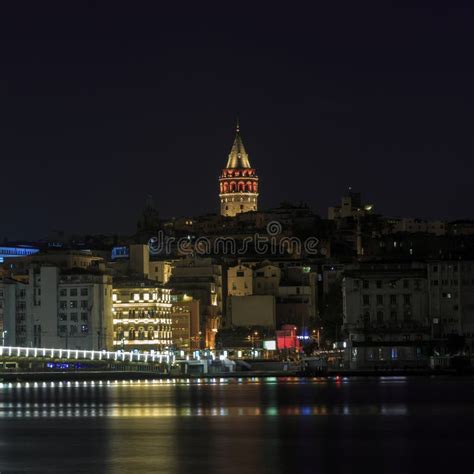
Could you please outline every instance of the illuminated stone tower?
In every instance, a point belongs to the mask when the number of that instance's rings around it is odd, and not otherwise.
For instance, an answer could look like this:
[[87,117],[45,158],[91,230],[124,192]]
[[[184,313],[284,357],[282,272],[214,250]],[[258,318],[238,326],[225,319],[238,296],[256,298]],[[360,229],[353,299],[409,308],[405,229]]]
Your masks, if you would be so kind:
[[220,192],[221,215],[231,217],[244,212],[257,211],[258,207],[258,185],[259,180],[255,169],[251,167],[248,156],[245,150],[240,134],[240,128],[239,123],[237,121],[236,134],[231,151],[229,155],[226,167],[219,178]]

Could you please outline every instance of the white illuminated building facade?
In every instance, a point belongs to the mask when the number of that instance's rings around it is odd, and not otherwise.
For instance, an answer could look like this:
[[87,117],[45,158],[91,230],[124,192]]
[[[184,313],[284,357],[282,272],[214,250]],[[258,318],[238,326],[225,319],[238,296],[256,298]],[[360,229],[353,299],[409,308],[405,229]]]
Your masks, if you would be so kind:
[[112,281],[110,276],[99,273],[92,273],[81,269],[61,270],[54,266],[45,265],[40,267],[30,268],[27,279],[20,281],[13,279],[5,279],[2,284],[2,302],[3,322],[2,339],[3,345],[30,347],[52,347],[60,349],[85,350],[104,350],[112,347]]
[[172,306],[170,294],[171,290],[163,288],[153,281],[144,279],[142,280],[127,280],[114,282],[113,297],[113,311],[114,345],[115,349],[147,351],[158,351],[170,347],[173,342],[171,310]]

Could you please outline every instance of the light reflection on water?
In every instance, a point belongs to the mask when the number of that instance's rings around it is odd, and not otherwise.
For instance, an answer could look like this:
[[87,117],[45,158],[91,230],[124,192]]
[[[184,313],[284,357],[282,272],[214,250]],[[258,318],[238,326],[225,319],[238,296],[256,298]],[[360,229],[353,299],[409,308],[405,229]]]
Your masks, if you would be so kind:
[[471,472],[474,416],[474,378],[383,377],[355,378],[336,377],[307,379],[286,378],[259,378],[171,380],[10,383],[0,384],[0,471],[45,473],[68,472],[112,474],[130,472],[145,473],[244,474],[248,473],[275,474],[294,472],[355,472],[355,467],[363,466],[365,472],[403,473],[418,472],[417,467],[423,465],[423,472],[452,472],[454,458],[459,472]]
[[364,407],[350,408],[346,406],[340,407],[315,406],[291,407],[270,407],[263,410],[259,407],[239,408],[213,408],[209,409],[201,408],[141,407],[89,407],[61,408],[51,404],[41,409],[31,409],[17,404],[14,409],[9,409],[0,405],[0,417],[5,418],[19,417],[26,418],[36,418],[40,417],[53,418],[76,417],[82,418],[93,417],[149,418],[174,417],[196,417],[255,416],[317,416],[340,415],[407,415],[407,408],[404,404],[394,405],[369,405]]
[[[288,416],[298,417],[319,416],[356,416],[405,415],[409,412],[405,403],[371,403],[367,399],[363,403],[351,404],[346,401],[335,401],[331,403],[316,400],[300,402],[277,399],[278,391],[281,387],[303,389],[305,394],[313,385],[316,396],[319,389],[330,387],[336,390],[351,383],[351,379],[338,377],[302,379],[295,377],[271,377],[263,378],[222,378],[101,381],[0,383],[0,391],[8,401],[0,402],[0,418],[95,418],[99,417],[124,418],[205,417],[250,417],[265,416],[269,417]],[[378,384],[398,384],[407,382],[405,378],[380,377]],[[225,399],[226,392],[215,392],[221,387],[236,388],[233,399]],[[200,398],[200,390],[204,390],[206,398]]]

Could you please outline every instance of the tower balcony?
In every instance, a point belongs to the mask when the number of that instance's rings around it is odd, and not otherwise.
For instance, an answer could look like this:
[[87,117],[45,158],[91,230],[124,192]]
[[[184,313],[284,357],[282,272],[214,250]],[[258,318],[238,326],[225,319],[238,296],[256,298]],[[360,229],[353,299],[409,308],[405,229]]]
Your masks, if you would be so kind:
[[221,177],[224,178],[244,177],[249,177],[257,178],[256,170],[252,168],[246,168],[242,169],[236,168],[227,168],[223,169]]

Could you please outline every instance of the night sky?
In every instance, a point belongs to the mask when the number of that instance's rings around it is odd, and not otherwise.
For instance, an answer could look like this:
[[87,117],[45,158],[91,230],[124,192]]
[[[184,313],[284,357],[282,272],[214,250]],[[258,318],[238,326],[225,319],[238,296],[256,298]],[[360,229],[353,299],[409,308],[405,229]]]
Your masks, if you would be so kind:
[[240,116],[243,141],[261,180],[260,208],[278,205],[282,200],[304,201],[325,218],[327,206],[336,204],[348,185],[359,191],[385,215],[450,218],[474,217],[473,203],[474,7],[444,1],[445,7],[432,7],[440,2],[379,2],[324,2],[324,6],[310,6],[310,2],[88,2],[2,2],[0,13],[0,171],[2,193],[0,239],[38,239],[54,229],[77,233],[132,233],[147,194],[152,194],[161,215],[168,217],[213,212],[218,210],[218,175],[225,164],[233,139],[236,114]]

